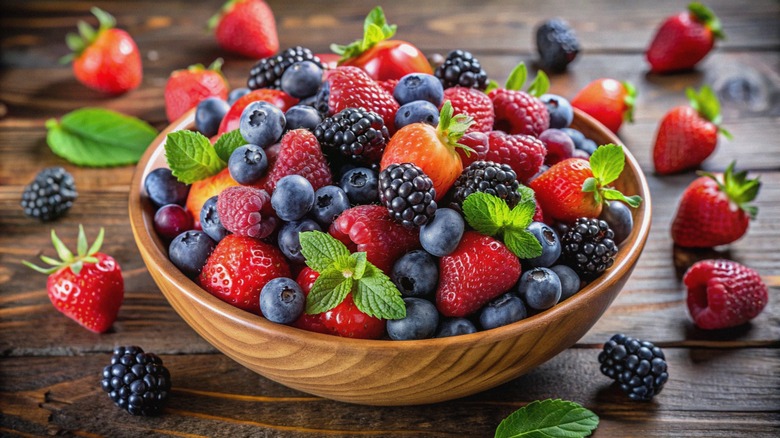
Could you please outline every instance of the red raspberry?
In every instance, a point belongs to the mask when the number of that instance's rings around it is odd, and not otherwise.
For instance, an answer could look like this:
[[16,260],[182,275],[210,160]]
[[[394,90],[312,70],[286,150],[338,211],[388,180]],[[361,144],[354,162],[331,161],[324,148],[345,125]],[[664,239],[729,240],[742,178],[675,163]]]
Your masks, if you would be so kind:
[[479,131],[482,132],[490,132],[493,128],[495,117],[493,104],[490,98],[483,92],[474,88],[456,86],[444,90],[444,101],[450,100],[454,110],[454,114],[466,114],[474,119],[474,123],[467,132]]
[[347,66],[342,66],[326,72],[326,80],[329,86],[329,96],[328,101],[329,115],[333,115],[347,108],[362,108],[380,115],[384,121],[386,126],[391,134],[395,131],[394,119],[400,105],[388,91],[369,77],[365,71],[357,67]]
[[273,215],[273,211],[270,200],[270,195],[264,190],[246,186],[233,186],[225,189],[218,195],[217,210],[222,225],[229,231],[237,235],[246,236],[260,239],[266,237],[272,233],[276,225],[276,219]]
[[475,151],[468,153],[462,148],[455,149],[460,156],[464,168],[476,161],[487,160],[487,156],[489,148],[489,137],[485,132],[474,131],[466,134],[458,140],[458,143],[469,147]]
[[266,177],[257,185],[272,194],[277,182],[283,177],[294,174],[300,175],[307,179],[315,190],[332,183],[331,173],[327,162],[321,151],[320,145],[313,133],[305,129],[297,129],[288,132],[282,137],[278,152],[269,172]]
[[544,162],[546,152],[546,148],[540,140],[532,136],[519,134],[515,135],[507,134],[501,131],[492,131],[489,135],[489,148],[486,159],[501,164],[508,164],[517,174],[518,181],[525,183],[539,171]]
[[494,128],[511,134],[525,134],[538,136],[545,130],[549,128],[549,114],[544,103],[539,99],[523,91],[517,90],[495,89],[488,94],[493,103],[495,114]]
[[768,288],[756,271],[731,260],[720,259],[700,261],[691,266],[683,277],[683,281],[688,290],[687,301],[687,306],[695,324],[702,329],[719,329],[737,326],[747,322],[758,315],[764,308],[768,301]]

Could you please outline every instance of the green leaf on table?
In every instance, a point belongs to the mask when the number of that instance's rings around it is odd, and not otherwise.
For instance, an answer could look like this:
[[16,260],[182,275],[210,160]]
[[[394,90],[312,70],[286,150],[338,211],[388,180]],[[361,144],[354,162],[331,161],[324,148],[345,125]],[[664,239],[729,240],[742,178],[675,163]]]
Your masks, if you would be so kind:
[[576,438],[590,436],[598,426],[599,420],[598,416],[591,411],[574,402],[557,399],[549,399],[542,401],[535,401],[517,410],[504,419],[497,428],[495,434],[495,438],[517,438],[521,437],[548,438]]
[[222,134],[217,140],[213,146],[217,154],[224,162],[228,162],[230,157],[234,150],[248,143],[242,136],[239,130],[238,129]]
[[180,181],[186,184],[190,184],[213,175],[225,168],[226,164],[218,155],[208,139],[201,133],[185,130],[169,133],[166,138],[165,144],[166,160],[173,175]]

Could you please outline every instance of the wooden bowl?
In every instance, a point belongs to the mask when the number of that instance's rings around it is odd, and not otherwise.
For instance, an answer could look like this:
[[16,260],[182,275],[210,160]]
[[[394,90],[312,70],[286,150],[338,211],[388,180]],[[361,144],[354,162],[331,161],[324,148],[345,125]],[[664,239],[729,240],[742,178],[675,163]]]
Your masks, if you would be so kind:
[[[138,164],[132,183],[129,202],[130,221],[136,242],[151,275],[173,308],[191,327],[216,348],[239,363],[263,376],[297,390],[335,400],[368,405],[408,405],[432,403],[459,398],[492,388],[526,373],[577,342],[595,323],[615,298],[629,277],[645,244],[650,228],[650,194],[645,178],[633,156],[626,150],[626,169],[615,185],[627,194],[639,194],[645,200],[634,212],[634,230],[622,245],[613,267],[574,296],[539,314],[509,325],[468,335],[415,341],[366,340],[344,338],[310,332],[270,322],[261,317],[236,308],[212,296],[183,274],[168,260],[166,247],[156,235],[153,228],[154,208],[144,194],[143,180],[151,170],[166,166],[163,143],[168,132],[193,128],[194,112],[190,112],[162,132],[150,146]],[[598,143],[621,143],[615,135],[586,114],[576,111],[573,126]]]

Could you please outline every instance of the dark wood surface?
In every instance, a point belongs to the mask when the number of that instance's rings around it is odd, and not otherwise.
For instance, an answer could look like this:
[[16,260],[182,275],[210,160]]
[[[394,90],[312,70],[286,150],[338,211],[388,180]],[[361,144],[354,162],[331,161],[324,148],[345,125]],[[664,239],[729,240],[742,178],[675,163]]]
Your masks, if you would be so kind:
[[[659,436],[688,437],[777,436],[780,425],[780,226],[780,4],[773,0],[738,2],[723,0],[706,2],[720,15],[728,38],[692,72],[668,76],[649,75],[642,53],[660,20],[686,6],[682,1],[632,2],[600,0],[581,5],[563,1],[424,2],[396,1],[382,5],[391,22],[399,24],[398,38],[413,42],[427,53],[444,53],[453,48],[469,49],[480,59],[491,77],[501,82],[518,61],[534,62],[533,27],[544,18],[563,15],[575,27],[584,50],[567,74],[552,76],[552,91],[570,97],[590,80],[605,76],[632,81],[639,90],[635,124],[624,126],[619,134],[646,171],[654,202],[652,233],[631,279],[607,313],[576,345],[530,373],[500,387],[464,399],[418,407],[367,407],[329,401],[292,390],[254,374],[221,354],[191,330],[163,298],[141,260],[128,225],[127,198],[133,166],[104,169],[78,168],[53,155],[45,143],[45,121],[84,106],[101,106],[137,116],[160,128],[165,126],[163,87],[171,70],[224,57],[224,72],[233,87],[243,86],[252,61],[223,53],[203,27],[222,2],[171,1],[97,2],[134,36],[142,53],[145,77],[139,89],[118,97],[107,97],[78,85],[69,67],[56,62],[67,52],[63,36],[89,15],[90,1],[3,1],[0,94],[0,435],[154,436],[491,436],[499,422],[512,411],[536,399],[561,398],[580,402],[601,417],[595,437]],[[651,148],[659,118],[671,107],[685,102],[684,88],[710,84],[721,94],[725,125],[734,135],[733,141],[723,141],[703,168],[721,171],[733,160],[762,178],[758,217],[746,236],[719,253],[693,253],[673,249],[668,230],[680,195],[695,173],[660,178],[652,173]],[[53,226],[66,242],[74,243],[79,223],[92,235],[106,227],[105,252],[113,255],[123,268],[127,297],[111,332],[94,335],[58,313],[47,299],[44,278],[23,267],[19,260],[50,254],[49,231]],[[763,313],[747,325],[732,330],[709,332],[694,328],[687,315],[679,274],[694,259],[717,256],[730,257],[756,269],[770,286],[770,303]],[[114,407],[99,386],[99,377],[114,345],[136,344],[162,356],[173,375],[174,389],[163,417],[135,418]],[[651,403],[631,403],[599,373],[596,357],[602,343],[617,331],[655,342],[666,350],[671,377],[663,392]],[[271,1],[279,26],[281,48],[302,44],[318,52],[326,52],[330,42],[347,43],[358,36],[371,2]],[[61,164],[75,175],[80,197],[68,215],[51,225],[26,218],[19,205],[22,190],[41,168]]]

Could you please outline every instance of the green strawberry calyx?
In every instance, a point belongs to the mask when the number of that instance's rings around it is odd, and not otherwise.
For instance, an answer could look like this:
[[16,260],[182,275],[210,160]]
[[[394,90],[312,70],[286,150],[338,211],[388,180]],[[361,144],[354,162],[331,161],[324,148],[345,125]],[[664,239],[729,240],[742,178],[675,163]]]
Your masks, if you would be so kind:
[[72,52],[60,59],[60,63],[67,64],[80,56],[91,44],[95,42],[100,34],[104,31],[115,27],[116,21],[114,17],[108,13],[97,7],[92,7],[90,11],[98,20],[99,26],[97,30],[84,21],[77,22],[78,34],[70,32],[66,36],[66,44]]
[[223,5],[217,13],[210,17],[207,23],[207,30],[214,30],[219,24],[222,18],[231,12],[234,8],[236,4],[247,0],[229,0],[223,4]]
[[339,62],[343,62],[349,59],[355,58],[371,48],[379,42],[389,39],[395,35],[398,26],[388,24],[382,8],[379,5],[369,12],[364,21],[364,33],[363,38],[346,45],[331,44],[330,49],[335,53],[342,56]]
[[721,39],[725,39],[725,35],[723,31],[721,23],[719,19],[711,9],[699,2],[693,2],[688,5],[688,10],[696,20],[704,24],[712,33],[715,38]]
[[633,123],[634,119],[634,111],[636,102],[637,94],[637,90],[635,86],[629,81],[620,81],[625,90],[625,95],[623,101],[626,107],[626,108],[623,114],[623,119],[627,122]]
[[699,175],[711,178],[716,182],[720,191],[726,194],[730,201],[747,214],[752,219],[756,218],[758,211],[758,207],[753,205],[748,205],[757,197],[761,184],[758,178],[750,179],[747,178],[747,171],[734,172],[735,162],[732,162],[725,171],[721,179],[714,174],[707,172],[699,172]]
[[686,90],[686,94],[689,100],[690,106],[703,118],[709,121],[718,127],[719,132],[729,139],[733,138],[729,131],[721,126],[722,121],[722,117],[720,113],[720,103],[714,91],[708,85],[703,85],[697,94],[695,89],[688,87]]
[[77,253],[74,255],[58,237],[53,229],[51,231],[51,239],[60,260],[41,255],[40,259],[51,267],[40,267],[24,260],[21,262],[26,266],[38,272],[45,274],[51,274],[62,269],[69,267],[75,275],[79,274],[85,263],[98,263],[98,259],[94,256],[100,249],[102,245],[104,237],[104,229],[101,228],[95,241],[89,246],[84,230],[83,226],[79,224],[79,232],[77,242]]
[[642,199],[639,195],[626,196],[618,190],[608,186],[620,177],[625,165],[625,153],[622,146],[613,144],[606,144],[598,147],[589,160],[590,165],[593,176],[588,178],[583,182],[582,191],[593,193],[595,200],[600,204],[609,200],[616,200],[624,202],[631,207],[636,208],[641,204]]
[[[506,81],[504,88],[506,90],[519,91],[523,89],[527,80],[528,74],[528,70],[524,62],[520,62],[510,73]],[[537,75],[527,88],[527,93],[535,97],[539,98],[549,90],[550,86],[549,78],[543,70],[538,70]],[[487,94],[494,89],[500,88],[495,81],[491,81],[485,91]]]
[[471,148],[458,142],[468,130],[474,122],[473,118],[465,114],[454,115],[454,111],[450,99],[444,102],[440,111],[439,123],[437,129],[438,135],[442,143],[452,148],[460,148],[464,150],[468,156],[471,152],[476,152]]

